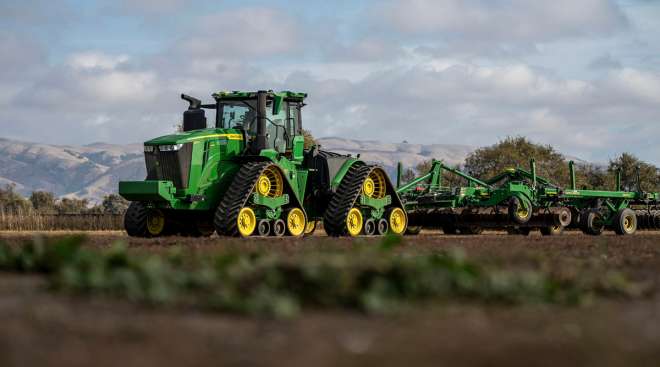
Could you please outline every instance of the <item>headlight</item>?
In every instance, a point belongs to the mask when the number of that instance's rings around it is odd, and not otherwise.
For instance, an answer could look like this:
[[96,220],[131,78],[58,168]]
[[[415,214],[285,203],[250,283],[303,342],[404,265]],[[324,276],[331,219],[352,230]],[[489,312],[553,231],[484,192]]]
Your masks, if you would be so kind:
[[181,149],[183,145],[184,144],[175,144],[173,145],[161,145],[158,147],[159,151],[164,152],[177,151]]
[[145,145],[144,148],[144,152],[148,153],[152,153],[154,150],[154,146],[149,146]]

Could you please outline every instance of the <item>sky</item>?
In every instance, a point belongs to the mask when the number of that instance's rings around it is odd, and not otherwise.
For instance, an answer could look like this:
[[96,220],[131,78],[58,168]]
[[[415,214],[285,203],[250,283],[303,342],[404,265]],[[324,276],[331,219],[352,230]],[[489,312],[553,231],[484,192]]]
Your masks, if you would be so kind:
[[602,163],[626,150],[656,165],[660,160],[660,0],[364,0],[219,1],[147,0],[84,1],[0,0],[0,137],[53,144],[134,143],[174,131],[187,104],[178,97],[183,92],[211,102],[211,93],[222,90],[289,90],[309,93],[302,124],[316,136],[430,144],[490,145],[508,136],[525,136],[538,143],[549,144],[568,155]]

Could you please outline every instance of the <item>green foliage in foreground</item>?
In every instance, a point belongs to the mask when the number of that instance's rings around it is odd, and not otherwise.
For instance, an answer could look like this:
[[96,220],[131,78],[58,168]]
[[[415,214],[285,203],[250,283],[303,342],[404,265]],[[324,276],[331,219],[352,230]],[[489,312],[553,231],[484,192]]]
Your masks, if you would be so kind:
[[592,295],[633,295],[633,286],[620,274],[589,280],[580,274],[568,279],[537,271],[510,271],[488,268],[468,259],[459,251],[428,255],[407,255],[395,250],[400,239],[387,237],[379,247],[359,247],[350,251],[322,251],[290,256],[261,253],[234,252],[214,254],[184,254],[180,247],[163,254],[148,254],[129,251],[122,244],[106,250],[82,247],[83,238],[75,237],[53,243],[36,240],[19,247],[0,244],[0,270],[8,271],[46,274],[53,289],[84,294],[110,296],[154,304],[192,305],[217,310],[284,317],[294,315],[302,309],[311,307],[352,309],[368,312],[386,312],[411,302],[469,300],[485,302],[514,303],[550,303],[575,304]]

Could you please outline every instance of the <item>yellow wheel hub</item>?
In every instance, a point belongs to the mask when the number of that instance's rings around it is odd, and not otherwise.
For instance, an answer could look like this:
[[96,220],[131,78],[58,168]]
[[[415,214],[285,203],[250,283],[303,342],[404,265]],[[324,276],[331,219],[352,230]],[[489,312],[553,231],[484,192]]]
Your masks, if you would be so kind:
[[298,236],[302,235],[305,231],[306,227],[306,223],[305,216],[302,210],[298,208],[292,208],[288,213],[286,220],[288,233],[292,236]]
[[525,218],[528,216],[529,212],[527,208],[521,203],[519,207],[516,212],[517,216],[520,218]]
[[365,180],[363,184],[363,194],[367,196],[367,197],[380,199],[386,197],[386,185],[385,176],[384,172],[380,169],[374,169]]
[[252,235],[256,227],[257,222],[255,213],[252,209],[248,207],[243,207],[239,212],[237,220],[237,225],[238,231],[241,236],[246,237]]
[[347,228],[349,236],[357,236],[361,233],[363,225],[363,218],[362,214],[360,210],[356,208],[352,208],[349,212],[346,221]]
[[260,195],[273,198],[278,197],[282,195],[284,190],[283,179],[279,169],[274,166],[270,166],[258,177],[256,185],[256,190]]
[[308,221],[306,225],[305,232],[303,233],[307,235],[310,234],[315,230],[317,225],[316,221]]
[[405,214],[401,208],[395,208],[390,212],[389,219],[389,223],[390,231],[395,234],[403,234],[406,229],[407,223]]
[[624,230],[625,228],[626,232],[630,232],[633,230],[634,226],[634,222],[632,217],[630,216],[626,216],[624,219]]
[[371,197],[373,196],[375,189],[375,184],[373,180],[369,177],[367,177],[363,184],[363,191],[366,196]]
[[165,217],[162,211],[158,210],[150,210],[147,216],[147,229],[150,235],[159,235],[163,232],[165,225]]

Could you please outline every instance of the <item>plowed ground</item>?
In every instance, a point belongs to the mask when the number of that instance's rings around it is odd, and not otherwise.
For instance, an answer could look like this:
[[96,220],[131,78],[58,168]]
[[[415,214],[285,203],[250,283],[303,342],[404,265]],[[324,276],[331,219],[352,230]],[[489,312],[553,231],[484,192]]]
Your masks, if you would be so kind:
[[[477,236],[446,236],[433,233],[424,233],[416,237],[407,237],[398,252],[423,253],[461,248],[471,257],[486,263],[513,269],[541,266],[556,272],[571,271],[575,265],[595,262],[620,271],[634,281],[646,284],[651,291],[648,296],[636,300],[599,299],[582,306],[541,305],[520,305],[516,306],[457,303],[437,305],[418,305],[395,315],[369,316],[347,311],[307,311],[291,321],[213,313],[184,308],[153,308],[117,300],[75,297],[48,292],[41,277],[0,274],[0,366],[209,366],[355,366],[359,365],[390,366],[398,365],[419,366],[660,366],[660,233],[641,233],[627,238],[608,235],[596,238],[570,233],[560,237],[549,238],[534,234],[529,237],[510,236],[494,233]],[[133,251],[162,251],[179,244],[190,251],[211,253],[228,249],[274,251],[285,255],[328,248],[349,251],[357,242],[376,245],[380,239],[335,239],[319,236],[298,240],[269,238],[244,240],[217,238],[204,239],[174,238],[143,240],[129,239],[119,232],[88,233],[88,246],[107,247],[117,241],[125,241]],[[19,244],[32,238],[34,233],[0,233],[0,241]],[[50,237],[65,236],[71,233],[47,233]]]

